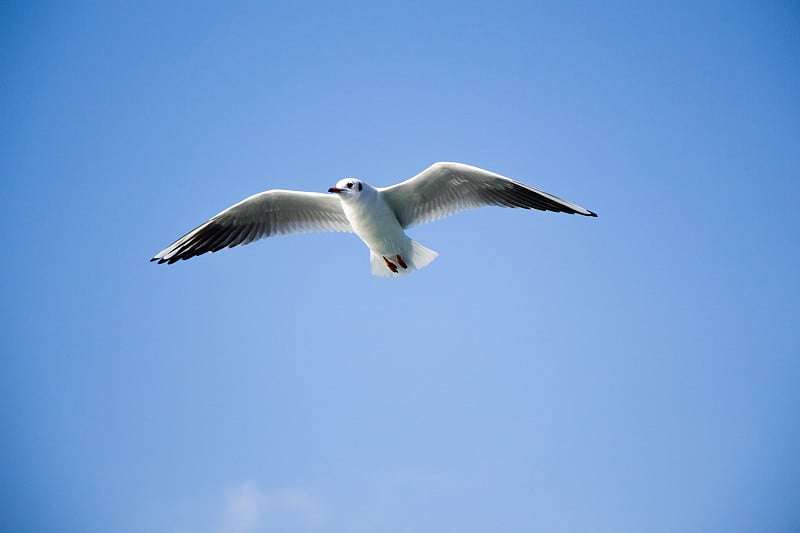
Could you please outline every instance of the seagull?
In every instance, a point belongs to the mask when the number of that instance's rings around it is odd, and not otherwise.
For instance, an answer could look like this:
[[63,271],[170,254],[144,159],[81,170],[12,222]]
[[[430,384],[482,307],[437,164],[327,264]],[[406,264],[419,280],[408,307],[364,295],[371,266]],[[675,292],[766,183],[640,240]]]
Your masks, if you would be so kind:
[[434,221],[464,210],[487,206],[497,206],[548,211],[596,217],[594,212],[519,182],[480,168],[460,163],[440,162],[432,165],[419,174],[401,183],[385,188],[374,187],[361,180],[353,178],[342,179],[324,193],[283,190],[271,190],[251,196],[221,212],[156,254],[150,261],[171,264],[210,252],[247,244],[266,237],[299,233],[329,231],[354,233],[370,248],[371,274],[380,277],[397,277],[425,267],[439,254],[409,238],[405,228]]

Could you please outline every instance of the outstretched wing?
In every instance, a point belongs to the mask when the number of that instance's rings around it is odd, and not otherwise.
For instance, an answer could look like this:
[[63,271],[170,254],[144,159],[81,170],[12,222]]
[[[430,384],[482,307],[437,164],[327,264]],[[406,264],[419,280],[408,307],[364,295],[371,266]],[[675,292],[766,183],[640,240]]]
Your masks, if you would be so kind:
[[343,211],[339,199],[333,195],[328,194],[280,190],[271,190],[250,197],[220,213],[182,237],[154,256],[151,260],[170,264],[209,252],[246,244],[265,237],[297,233],[327,231],[352,232],[352,228]]
[[426,223],[451,215],[463,210],[491,205],[559,212],[589,216],[597,216],[595,213],[547,193],[497,174],[473,166],[457,163],[440,162],[434,164],[416,176],[402,183],[379,190],[394,211],[401,225],[405,227]]

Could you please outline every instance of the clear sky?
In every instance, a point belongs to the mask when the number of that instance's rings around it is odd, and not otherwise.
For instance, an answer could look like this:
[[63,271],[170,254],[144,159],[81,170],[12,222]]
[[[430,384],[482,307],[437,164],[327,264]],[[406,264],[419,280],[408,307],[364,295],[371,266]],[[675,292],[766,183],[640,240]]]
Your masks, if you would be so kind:
[[[3,227],[0,386],[0,531],[255,533],[259,532],[701,532],[798,531],[800,527],[800,231],[800,9],[796,2],[393,2],[337,3],[3,2],[0,8],[0,214]],[[401,280],[372,278],[367,248],[352,234],[315,234],[277,238],[164,267],[147,262],[152,255],[215,213],[256,192],[273,188],[325,191],[341,178],[355,176],[381,187],[406,179],[438,160],[470,163],[520,180],[597,212],[599,219],[489,207],[409,230],[412,237],[441,254],[429,267]]]

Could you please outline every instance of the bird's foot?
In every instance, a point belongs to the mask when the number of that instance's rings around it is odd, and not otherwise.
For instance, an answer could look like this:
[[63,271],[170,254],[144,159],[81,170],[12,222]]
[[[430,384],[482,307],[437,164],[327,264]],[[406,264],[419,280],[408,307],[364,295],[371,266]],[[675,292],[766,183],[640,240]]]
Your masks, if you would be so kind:
[[396,258],[397,263],[404,269],[408,269],[407,265],[403,259],[400,255],[397,255]]
[[382,256],[386,264],[387,268],[389,268],[393,273],[397,273],[398,271],[397,265],[390,261],[384,256]]

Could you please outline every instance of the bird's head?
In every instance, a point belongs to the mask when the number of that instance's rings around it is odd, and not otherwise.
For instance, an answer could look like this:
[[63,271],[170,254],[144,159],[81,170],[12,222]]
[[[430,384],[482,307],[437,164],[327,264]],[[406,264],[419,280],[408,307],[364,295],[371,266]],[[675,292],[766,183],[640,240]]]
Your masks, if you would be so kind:
[[360,180],[353,178],[346,178],[337,182],[336,186],[329,188],[328,192],[334,193],[339,195],[343,198],[352,199],[358,198],[365,190],[365,184]]

